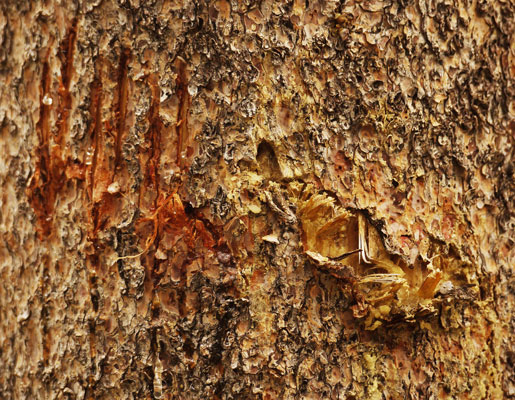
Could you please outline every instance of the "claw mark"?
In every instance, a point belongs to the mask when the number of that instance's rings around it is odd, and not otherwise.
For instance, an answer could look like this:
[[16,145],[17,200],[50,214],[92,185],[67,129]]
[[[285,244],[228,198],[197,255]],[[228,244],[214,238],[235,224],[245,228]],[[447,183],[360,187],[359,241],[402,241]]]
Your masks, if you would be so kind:
[[184,143],[188,130],[188,115],[190,98],[187,90],[186,63],[178,58],[178,73],[176,81],[178,102],[177,121],[176,129],[177,137],[177,164],[181,169],[183,165],[183,151]]
[[130,60],[130,51],[127,49],[123,49],[120,56],[120,60],[118,72],[118,102],[116,110],[117,125],[117,129],[115,145],[115,168],[113,173],[113,177],[120,167],[121,151],[121,143],[125,127],[127,110],[128,90],[128,79],[127,75],[128,71],[128,63]]
[[149,133],[151,145],[150,148],[151,153],[149,162],[148,175],[147,175],[156,191],[155,202],[154,206],[157,206],[157,201],[160,197],[159,184],[160,183],[159,172],[161,149],[161,133],[163,125],[159,115],[160,107],[160,88],[158,83],[158,79],[156,75],[150,75],[150,81],[152,97],[149,113],[149,120],[150,126]]
[[89,189],[89,195],[92,206],[91,209],[91,213],[94,230],[95,232],[98,224],[98,211],[95,199],[95,174],[96,172],[102,136],[102,123],[101,119],[102,97],[102,86],[100,69],[98,67],[97,78],[93,83],[91,93],[91,104],[90,108],[91,116],[91,123],[89,136],[91,137],[92,141],[93,153],[91,163]]
[[60,46],[59,56],[61,60],[61,81],[59,89],[59,94],[61,98],[62,102],[57,123],[58,128],[58,140],[63,141],[68,123],[68,119],[71,106],[71,96],[69,91],[73,68],[73,61],[77,31],[77,19],[75,18],[72,22],[65,39]]
[[74,19],[63,42],[60,47],[59,55],[61,59],[61,80],[59,88],[59,95],[61,99],[57,113],[57,133],[56,137],[51,137],[50,116],[52,101],[50,96],[51,84],[51,73],[49,64],[50,46],[43,63],[40,88],[40,115],[36,126],[39,142],[36,155],[37,159],[35,171],[27,191],[29,200],[37,217],[37,230],[40,238],[48,237],[51,233],[52,228],[51,223],[57,196],[63,186],[65,175],[66,166],[62,158],[61,150],[68,122],[68,118],[71,107],[71,97],[69,90],[73,65],[73,58],[76,40],[77,20]]
[[38,235],[41,239],[49,236],[51,232],[51,224],[55,201],[57,192],[61,186],[63,175],[62,168],[59,168],[57,160],[52,160],[50,145],[50,132],[49,119],[51,102],[46,101],[50,90],[51,78],[48,60],[50,52],[48,50],[43,66],[40,88],[40,112],[39,119],[36,125],[39,140],[39,144],[36,154],[37,160],[34,174],[28,188],[28,198],[37,217],[37,227]]

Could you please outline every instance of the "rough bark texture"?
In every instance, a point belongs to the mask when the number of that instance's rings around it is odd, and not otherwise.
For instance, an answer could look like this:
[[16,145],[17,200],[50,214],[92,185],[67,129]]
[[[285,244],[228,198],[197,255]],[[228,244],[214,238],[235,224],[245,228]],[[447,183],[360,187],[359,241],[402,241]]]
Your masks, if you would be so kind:
[[515,182],[514,178],[515,74],[514,3],[507,1],[312,1],[143,1],[137,0],[39,1],[3,0],[0,4],[0,393],[2,399],[200,398],[427,399],[498,399],[515,397],[514,298]]

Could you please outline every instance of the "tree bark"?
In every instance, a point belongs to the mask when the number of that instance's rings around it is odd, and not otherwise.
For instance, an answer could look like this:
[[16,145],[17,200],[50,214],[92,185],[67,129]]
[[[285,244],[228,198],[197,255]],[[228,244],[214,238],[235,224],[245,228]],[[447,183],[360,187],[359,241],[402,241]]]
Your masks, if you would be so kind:
[[132,0],[36,1],[6,0],[0,4],[0,360],[0,397],[4,399],[104,398],[227,399],[506,399],[515,397],[514,293],[515,187],[514,171],[515,101],[514,3],[507,1],[342,1]]

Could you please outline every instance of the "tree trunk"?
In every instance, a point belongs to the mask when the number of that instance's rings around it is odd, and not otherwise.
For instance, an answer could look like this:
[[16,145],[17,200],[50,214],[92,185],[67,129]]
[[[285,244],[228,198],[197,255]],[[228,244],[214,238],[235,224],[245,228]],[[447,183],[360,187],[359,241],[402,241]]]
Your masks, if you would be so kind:
[[515,398],[514,292],[515,188],[514,170],[515,108],[515,5],[508,1],[481,0],[452,2],[368,0],[360,1],[152,1],[128,0],[38,1],[4,0],[0,5],[0,280],[0,398],[5,399],[103,398],[194,399],[498,399]]

